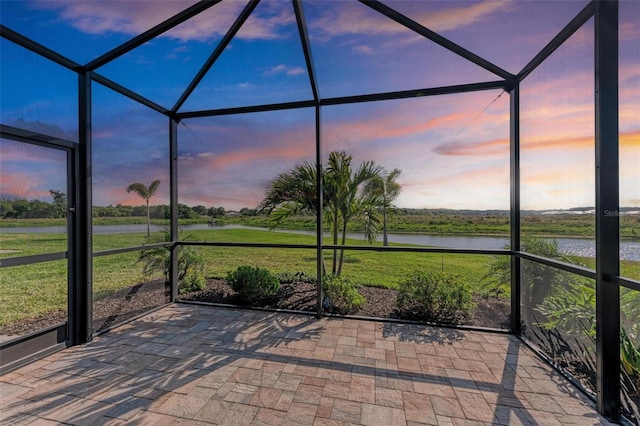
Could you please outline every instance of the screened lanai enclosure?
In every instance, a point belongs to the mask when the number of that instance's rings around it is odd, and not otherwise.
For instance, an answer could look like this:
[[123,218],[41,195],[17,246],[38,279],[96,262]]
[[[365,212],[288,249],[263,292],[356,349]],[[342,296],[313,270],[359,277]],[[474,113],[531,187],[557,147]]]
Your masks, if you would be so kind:
[[[0,372],[5,373],[69,346],[85,345],[95,336],[168,305],[239,304],[250,308],[296,310],[320,317],[345,315],[515,334],[595,401],[599,413],[618,421],[639,422],[640,387],[640,2],[630,1],[283,1],[33,1],[1,3],[0,276]],[[231,281],[255,282],[259,297],[241,299]]]

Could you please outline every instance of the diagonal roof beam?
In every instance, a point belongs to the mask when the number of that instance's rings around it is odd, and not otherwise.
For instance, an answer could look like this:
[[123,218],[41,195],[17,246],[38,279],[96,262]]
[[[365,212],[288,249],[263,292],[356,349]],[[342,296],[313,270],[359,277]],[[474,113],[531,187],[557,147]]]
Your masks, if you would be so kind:
[[452,52],[497,75],[508,81],[515,81],[515,76],[502,68],[473,53],[431,30],[412,20],[377,0],[359,0],[360,2],[415,32],[427,38]]
[[595,11],[595,5],[594,1],[591,1],[542,49],[517,75],[519,83],[527,76],[559,47],[592,17]]
[[486,82],[438,87],[421,89],[416,89],[401,91],[371,94],[331,98],[327,98],[320,101],[320,106],[338,105],[389,100],[406,99],[451,94],[455,94],[500,89],[507,90],[509,83],[503,80]]
[[101,84],[125,96],[150,108],[158,112],[166,115],[170,115],[170,113],[167,109],[144,97],[130,90],[95,72],[91,72],[91,78],[92,80]]
[[80,72],[83,67],[79,64],[40,44],[5,26],[0,24],[0,35],[16,44],[50,60],[73,71]]
[[108,52],[88,63],[85,68],[92,71],[123,55],[141,45],[145,43],[189,19],[221,1],[222,0],[201,0],[201,1],[168,19]]
[[292,0],[301,41],[306,63],[310,83],[315,101],[319,100],[318,84],[317,83],[315,69],[311,51],[311,47],[302,2],[301,0]]
[[212,66],[248,18],[260,1],[261,0],[250,0],[231,27],[202,67],[184,92],[180,97],[172,109],[172,113],[177,113],[178,109],[183,105],[186,100],[191,94],[195,88],[201,81]]

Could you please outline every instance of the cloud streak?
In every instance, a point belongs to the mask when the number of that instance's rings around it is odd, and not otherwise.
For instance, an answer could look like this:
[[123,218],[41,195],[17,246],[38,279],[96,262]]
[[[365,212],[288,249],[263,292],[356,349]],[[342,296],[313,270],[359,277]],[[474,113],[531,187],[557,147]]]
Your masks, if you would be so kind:
[[[362,5],[354,2],[331,2],[331,7],[310,23],[310,26],[319,37],[323,38],[357,34],[380,35],[395,35],[409,32],[405,27]],[[440,32],[457,29],[480,22],[490,15],[498,13],[509,8],[509,2],[501,1],[487,1],[479,3],[450,8],[438,11],[433,10],[421,11],[416,15],[409,17],[434,31]]]
[[281,74],[285,74],[291,76],[295,76],[299,75],[306,74],[306,70],[300,67],[288,66],[283,64],[279,64],[270,68],[264,72],[264,75],[271,76]]
[[440,155],[453,156],[503,155],[508,154],[509,150],[509,139],[495,139],[493,140],[474,142],[455,142],[442,144],[435,147],[432,151]]
[[[56,11],[61,19],[79,31],[89,35],[100,36],[112,34],[123,34],[131,37],[140,34],[196,3],[196,1],[112,1],[108,0],[94,1],[76,1],[48,0],[33,2],[36,8]],[[187,24],[182,24],[165,33],[162,37],[168,37],[182,41],[196,40],[203,41],[218,39],[226,33],[246,3],[241,1],[225,1],[212,7],[189,20]],[[280,30],[283,26],[291,23],[293,14],[284,9],[283,5],[275,4],[262,8],[266,13],[255,11],[238,33],[237,37],[250,40],[255,39],[267,40],[281,37]]]

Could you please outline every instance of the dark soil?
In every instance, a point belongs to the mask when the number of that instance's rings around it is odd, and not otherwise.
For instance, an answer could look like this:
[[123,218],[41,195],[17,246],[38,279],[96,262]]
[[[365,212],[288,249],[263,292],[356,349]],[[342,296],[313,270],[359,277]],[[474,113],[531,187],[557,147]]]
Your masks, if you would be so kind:
[[[96,300],[93,305],[94,332],[99,332],[143,313],[153,308],[167,303],[169,299],[165,291],[165,283],[162,279],[150,282],[142,283],[123,289],[111,295]],[[67,313],[63,311],[58,311],[24,319],[15,323],[0,326],[0,341],[23,335],[65,322],[68,318]]]
[[[312,312],[316,312],[316,287],[315,283],[299,282],[282,284],[280,290],[276,296],[258,301],[256,305],[260,307],[295,310]],[[396,308],[397,291],[391,289],[363,286],[357,289],[365,297],[366,302],[361,308],[349,313],[350,315],[377,318],[388,318],[401,319],[402,315]],[[473,317],[461,323],[479,327],[498,328],[509,328],[509,321],[510,307],[509,300],[475,296],[474,301],[477,306]],[[180,296],[180,300],[186,300],[237,305],[246,305],[243,301],[237,298],[236,294],[224,280],[216,279],[208,279],[206,288],[202,291],[184,294]]]

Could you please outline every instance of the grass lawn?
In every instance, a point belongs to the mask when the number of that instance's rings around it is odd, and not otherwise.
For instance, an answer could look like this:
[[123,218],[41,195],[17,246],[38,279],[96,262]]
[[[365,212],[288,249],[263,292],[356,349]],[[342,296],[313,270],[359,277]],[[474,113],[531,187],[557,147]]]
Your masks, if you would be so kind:
[[[452,272],[462,276],[476,291],[480,292],[480,280],[486,273],[491,256],[483,255],[426,253],[386,253],[346,250],[343,275],[356,283],[393,288],[410,273],[420,269]],[[67,302],[66,275],[66,261],[55,261],[0,269],[0,325],[9,323],[57,310],[65,310]],[[266,268],[275,273],[284,272],[304,272],[309,275],[316,275],[316,249],[247,248],[243,247],[198,247],[205,260],[205,272],[207,277],[223,277],[230,271],[242,265],[252,265]],[[121,289],[147,280],[142,273],[142,265],[137,262],[139,251],[94,258],[93,273],[93,289],[95,298],[104,297]],[[242,229],[213,229],[186,232],[180,237],[188,241],[228,242],[235,243],[315,244],[315,236]],[[21,250],[17,253],[3,253],[1,257],[66,251],[66,237],[61,234],[1,234],[0,245],[3,249]],[[141,245],[146,239],[145,234],[100,234],[94,236],[94,251]],[[621,268],[625,276],[640,280],[640,262],[622,262]],[[331,250],[326,250],[324,254],[326,268],[331,269]],[[347,244],[362,245],[363,241],[351,240]],[[591,259],[583,259],[589,268],[594,266]],[[159,274],[150,278],[160,278]]]
[[[342,276],[362,284],[393,288],[397,287],[398,281],[411,272],[420,269],[436,269],[461,275],[472,285],[477,284],[486,271],[486,266],[490,256],[483,255],[422,253],[386,253],[346,250]],[[223,247],[199,248],[205,259],[207,276],[224,277],[227,272],[241,265],[249,264],[270,269],[273,272],[304,272],[310,275],[316,275],[316,249],[275,249]],[[222,229],[216,230],[193,231],[185,234],[187,241],[231,242],[236,243],[245,242],[283,244],[315,244],[315,236],[242,229]],[[331,269],[332,250],[324,250],[325,268]],[[349,245],[364,245],[360,240],[348,240]]]

